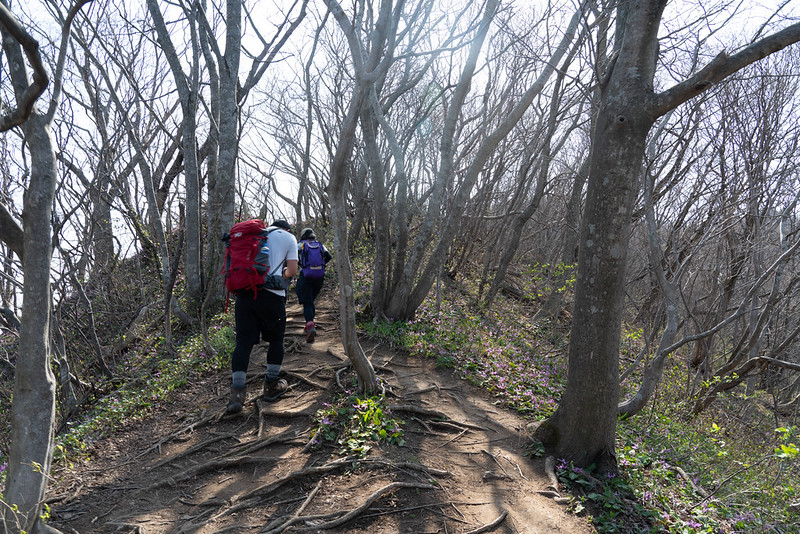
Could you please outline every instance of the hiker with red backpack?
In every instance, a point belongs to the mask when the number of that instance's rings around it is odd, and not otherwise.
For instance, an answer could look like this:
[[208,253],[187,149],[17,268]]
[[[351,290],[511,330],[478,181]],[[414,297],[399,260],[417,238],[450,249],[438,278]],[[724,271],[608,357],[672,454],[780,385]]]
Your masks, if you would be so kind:
[[300,273],[295,289],[297,294],[299,303],[303,306],[303,312],[306,323],[304,329],[307,343],[313,343],[316,337],[315,312],[315,306],[314,302],[321,290],[323,284],[326,264],[331,261],[332,256],[324,246],[317,240],[313,229],[305,228],[301,235],[301,240],[298,244],[298,254]]
[[224,238],[227,246],[224,270],[227,290],[235,295],[235,317],[236,343],[231,359],[232,378],[230,399],[226,407],[226,414],[234,414],[242,411],[246,398],[246,376],[252,348],[262,339],[268,343],[266,374],[261,399],[267,402],[274,402],[288,390],[288,381],[279,377],[284,354],[284,337],[286,322],[286,291],[298,268],[298,255],[297,242],[288,223],[283,220],[276,220],[268,229],[261,220],[254,219],[234,225]]

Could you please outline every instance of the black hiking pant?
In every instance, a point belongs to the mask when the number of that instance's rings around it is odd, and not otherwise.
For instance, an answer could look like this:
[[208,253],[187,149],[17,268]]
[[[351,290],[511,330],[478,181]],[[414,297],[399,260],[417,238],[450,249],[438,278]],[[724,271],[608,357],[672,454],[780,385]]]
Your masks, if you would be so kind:
[[284,358],[284,337],[286,322],[286,298],[275,294],[267,290],[259,290],[255,297],[251,291],[244,292],[236,296],[235,313],[236,343],[231,362],[232,372],[242,371],[247,372],[252,348],[262,339],[269,343],[267,354],[267,364],[281,365]]
[[306,323],[315,319],[315,300],[322,289],[324,278],[312,279],[304,277],[301,273],[297,281],[295,290],[297,294],[299,303],[303,306],[303,312]]

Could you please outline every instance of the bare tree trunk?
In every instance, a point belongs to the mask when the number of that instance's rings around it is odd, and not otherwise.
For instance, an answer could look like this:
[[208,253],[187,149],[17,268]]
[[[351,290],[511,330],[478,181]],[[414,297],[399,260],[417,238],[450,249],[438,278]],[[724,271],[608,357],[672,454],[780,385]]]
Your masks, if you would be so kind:
[[[214,30],[210,25],[202,9],[199,14],[205,40],[216,57],[216,70],[212,75],[212,107],[216,104],[213,100],[215,93],[219,104],[212,114],[212,129],[217,128],[213,135],[218,135],[216,143],[209,149],[217,155],[209,161],[209,165],[216,164],[216,168],[209,168],[207,220],[208,239],[206,253],[206,289],[212,294],[204,300],[204,306],[211,310],[220,308],[225,298],[221,267],[224,256],[222,236],[234,224],[236,187],[237,157],[239,152],[240,110],[253,86],[259,81],[276,56],[305,17],[308,0],[301,0],[293,5],[282,22],[276,25],[276,34],[269,42],[260,37],[265,48],[252,60],[246,79],[240,83],[240,67],[243,0],[226,0],[225,50],[221,52],[216,43]],[[299,4],[299,11],[293,21],[291,15]],[[215,71],[215,65],[207,59],[208,68]],[[218,83],[218,92],[213,86]],[[211,57],[207,50],[206,57]]]
[[661,0],[635,0],[619,12],[618,56],[601,85],[602,94],[592,150],[585,217],[582,225],[573,321],[570,339],[568,377],[566,389],[555,414],[540,426],[535,435],[549,449],[580,466],[597,465],[600,473],[616,472],[615,441],[619,384],[619,342],[631,213],[636,194],[637,179],[644,157],[646,135],[655,120],[734,72],[772,53],[800,40],[800,23],[754,43],[734,56],[720,55],[693,76],[660,94],[654,94],[653,83],[658,52],[658,31],[665,3]]
[[[488,0],[479,26],[470,46],[468,57],[460,75],[451,98],[442,131],[442,137],[440,146],[441,162],[429,201],[429,209],[419,228],[416,239],[402,271],[396,273],[395,291],[390,295],[384,311],[387,316],[398,319],[410,318],[429,291],[439,271],[440,263],[443,263],[455,232],[455,227],[445,230],[438,241],[437,249],[433,254],[433,264],[428,268],[422,264],[426,249],[434,234],[435,225],[438,220],[445,192],[445,184],[453,172],[455,143],[457,121],[469,91],[480,53],[499,4],[497,0]],[[415,292],[414,285],[417,274],[421,268],[423,272],[422,278],[418,283],[419,291]],[[486,153],[480,167],[490,155]],[[467,189],[471,189],[471,184],[467,184]]]
[[[197,4],[193,2],[191,10],[187,14],[192,45],[192,56],[189,63],[190,77],[185,74],[179,58],[171,39],[159,6],[155,0],[147,0],[147,6],[154,23],[159,42],[172,71],[180,101],[182,112],[182,133],[186,203],[186,248],[185,271],[187,311],[193,316],[199,313],[202,291],[201,258],[200,180],[199,176],[200,172],[197,153],[197,124],[196,117],[199,88],[199,70],[200,48],[197,33]],[[167,324],[171,320],[168,313]],[[170,285],[165,278],[166,286]]]
[[387,291],[389,262],[390,238],[388,203],[383,164],[377,142],[377,123],[374,119],[374,113],[367,111],[375,108],[377,101],[374,90],[370,90],[361,115],[361,128],[364,145],[364,157],[370,171],[372,178],[373,201],[372,205],[375,224],[373,274],[373,285],[371,299],[372,309],[374,313],[380,314],[383,309],[384,301]]
[[[23,305],[11,417],[11,446],[4,498],[0,515],[6,528],[12,531],[39,532],[49,530],[40,520],[39,514],[46,490],[52,459],[55,416],[55,380],[50,363],[49,329],[51,312],[50,267],[52,246],[50,225],[57,173],[55,143],[50,128],[60,94],[60,83],[71,24],[76,13],[89,0],[81,0],[69,11],[62,28],[62,35],[56,67],[52,100],[47,113],[43,115],[36,111],[32,100],[28,121],[22,127],[31,160],[30,182],[23,198],[24,270]],[[18,105],[23,107],[26,98],[36,86],[29,83],[19,37],[23,37],[27,56],[38,58],[37,43],[18,26],[11,28],[16,22],[3,2],[0,6],[0,30]]]
[[588,168],[589,158],[587,158],[576,173],[566,211],[565,226],[561,254],[561,267],[550,284],[554,289],[547,297],[545,302],[535,315],[534,321],[546,318],[551,319],[557,317],[563,307],[563,300],[564,292],[558,290],[566,285],[568,278],[574,274],[573,266],[577,259],[577,254],[579,237],[578,226],[581,215],[583,189],[588,177]]
[[206,270],[208,290],[211,294],[207,304],[212,309],[218,309],[224,298],[224,284],[221,277],[224,248],[221,237],[234,223],[235,192],[236,182],[236,160],[238,152],[240,111],[239,104],[244,95],[240,94],[239,80],[242,28],[242,0],[229,0],[226,4],[226,27],[224,56],[217,58],[219,91],[217,92],[219,113],[217,117],[218,141],[212,152],[216,151],[218,168],[212,171],[213,182],[209,181],[207,222],[209,238],[207,243]]
[[[647,168],[643,170],[645,214],[647,226],[648,250],[648,257],[651,271],[655,277],[663,295],[666,314],[666,323],[653,358],[645,368],[640,386],[634,396],[618,406],[618,413],[620,417],[629,417],[636,414],[644,407],[651,397],[660,381],[667,358],[669,354],[665,349],[671,346],[677,333],[679,320],[677,295],[678,291],[677,282],[680,276],[676,268],[671,280],[667,280],[661,265],[662,249],[658,235],[658,230],[655,218],[655,209],[653,197],[654,181]],[[668,121],[671,111],[662,122],[662,126]],[[655,134],[651,141],[651,147],[659,135]]]
[[66,415],[65,419],[71,416],[71,415],[78,405],[78,401],[72,386],[72,379],[71,372],[66,352],[66,346],[58,317],[58,311],[51,316],[51,329],[54,341],[53,353],[58,372],[58,383],[61,393],[62,410]]
[[[424,243],[418,240],[398,287],[401,291],[392,296],[387,312],[390,317],[402,319],[411,317],[429,292],[438,271],[448,257],[447,253],[452,243],[474,183],[497,146],[520,120],[537,95],[539,95],[567,52],[577,32],[585,6],[582,5],[573,16],[562,38],[539,77],[523,94],[500,125],[488,134],[477,149],[475,157],[470,164],[456,193],[437,242],[428,262],[422,266],[418,281],[413,285],[414,276],[421,262]],[[472,62],[464,69],[455,93],[468,90],[479,51],[497,4],[491,0],[487,4],[485,16],[470,53]],[[442,163],[437,181],[443,181],[452,173],[452,151],[446,147],[446,143],[453,144],[453,138],[446,138],[454,133],[445,130],[443,134]],[[425,240],[432,236],[428,227]],[[406,287],[414,289],[402,291]],[[421,228],[420,234],[425,234]]]
[[[6,502],[17,506],[21,530],[31,531],[38,518],[41,503],[44,497],[52,458],[52,448],[55,414],[55,381],[50,365],[49,326],[51,304],[50,285],[51,236],[50,217],[55,186],[56,170],[54,143],[49,130],[49,123],[37,113],[25,124],[24,129],[31,156],[31,180],[25,196],[24,220],[25,246],[23,303],[18,359],[15,372],[14,393],[11,415],[11,446],[8,475],[4,495]],[[3,509],[3,517],[7,525],[13,525],[14,515]]]
[[500,287],[504,280],[509,266],[518,249],[523,228],[537,210],[544,195],[547,184],[554,152],[558,153],[558,148],[554,147],[553,139],[558,122],[559,107],[562,95],[561,86],[572,60],[577,52],[582,40],[579,40],[568,55],[557,76],[555,87],[551,99],[546,128],[539,156],[539,164],[535,188],[531,199],[527,207],[520,213],[514,216],[509,226],[510,235],[504,239],[504,246],[494,279],[491,285],[484,302],[486,308],[490,307]]
[[352,99],[348,113],[345,118],[331,169],[331,177],[328,190],[331,206],[331,218],[334,231],[334,248],[337,261],[337,272],[339,287],[339,302],[342,343],[346,354],[352,363],[359,379],[361,390],[366,393],[374,391],[377,385],[377,376],[372,365],[366,357],[357,337],[355,318],[355,307],[352,268],[348,252],[348,238],[345,190],[348,160],[353,148],[355,132],[363,97],[357,90]]

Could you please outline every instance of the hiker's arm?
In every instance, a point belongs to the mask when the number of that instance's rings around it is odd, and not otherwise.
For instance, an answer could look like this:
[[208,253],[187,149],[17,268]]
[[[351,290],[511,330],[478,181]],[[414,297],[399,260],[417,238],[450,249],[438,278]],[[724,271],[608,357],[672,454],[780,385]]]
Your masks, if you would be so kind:
[[290,279],[296,275],[298,271],[298,260],[287,260],[286,265],[283,269],[283,278]]

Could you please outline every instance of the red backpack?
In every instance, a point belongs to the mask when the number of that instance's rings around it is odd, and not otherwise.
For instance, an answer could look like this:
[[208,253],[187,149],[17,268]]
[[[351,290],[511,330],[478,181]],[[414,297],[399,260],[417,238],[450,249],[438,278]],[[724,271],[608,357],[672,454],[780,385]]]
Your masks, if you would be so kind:
[[[265,287],[265,283],[275,277],[269,270],[269,248],[267,244],[268,235],[277,228],[268,229],[263,221],[256,219],[252,219],[234,225],[228,234],[222,237],[226,244],[226,255],[223,270],[227,291],[235,294],[250,290],[255,293],[261,288]],[[276,284],[267,284],[268,288]]]

